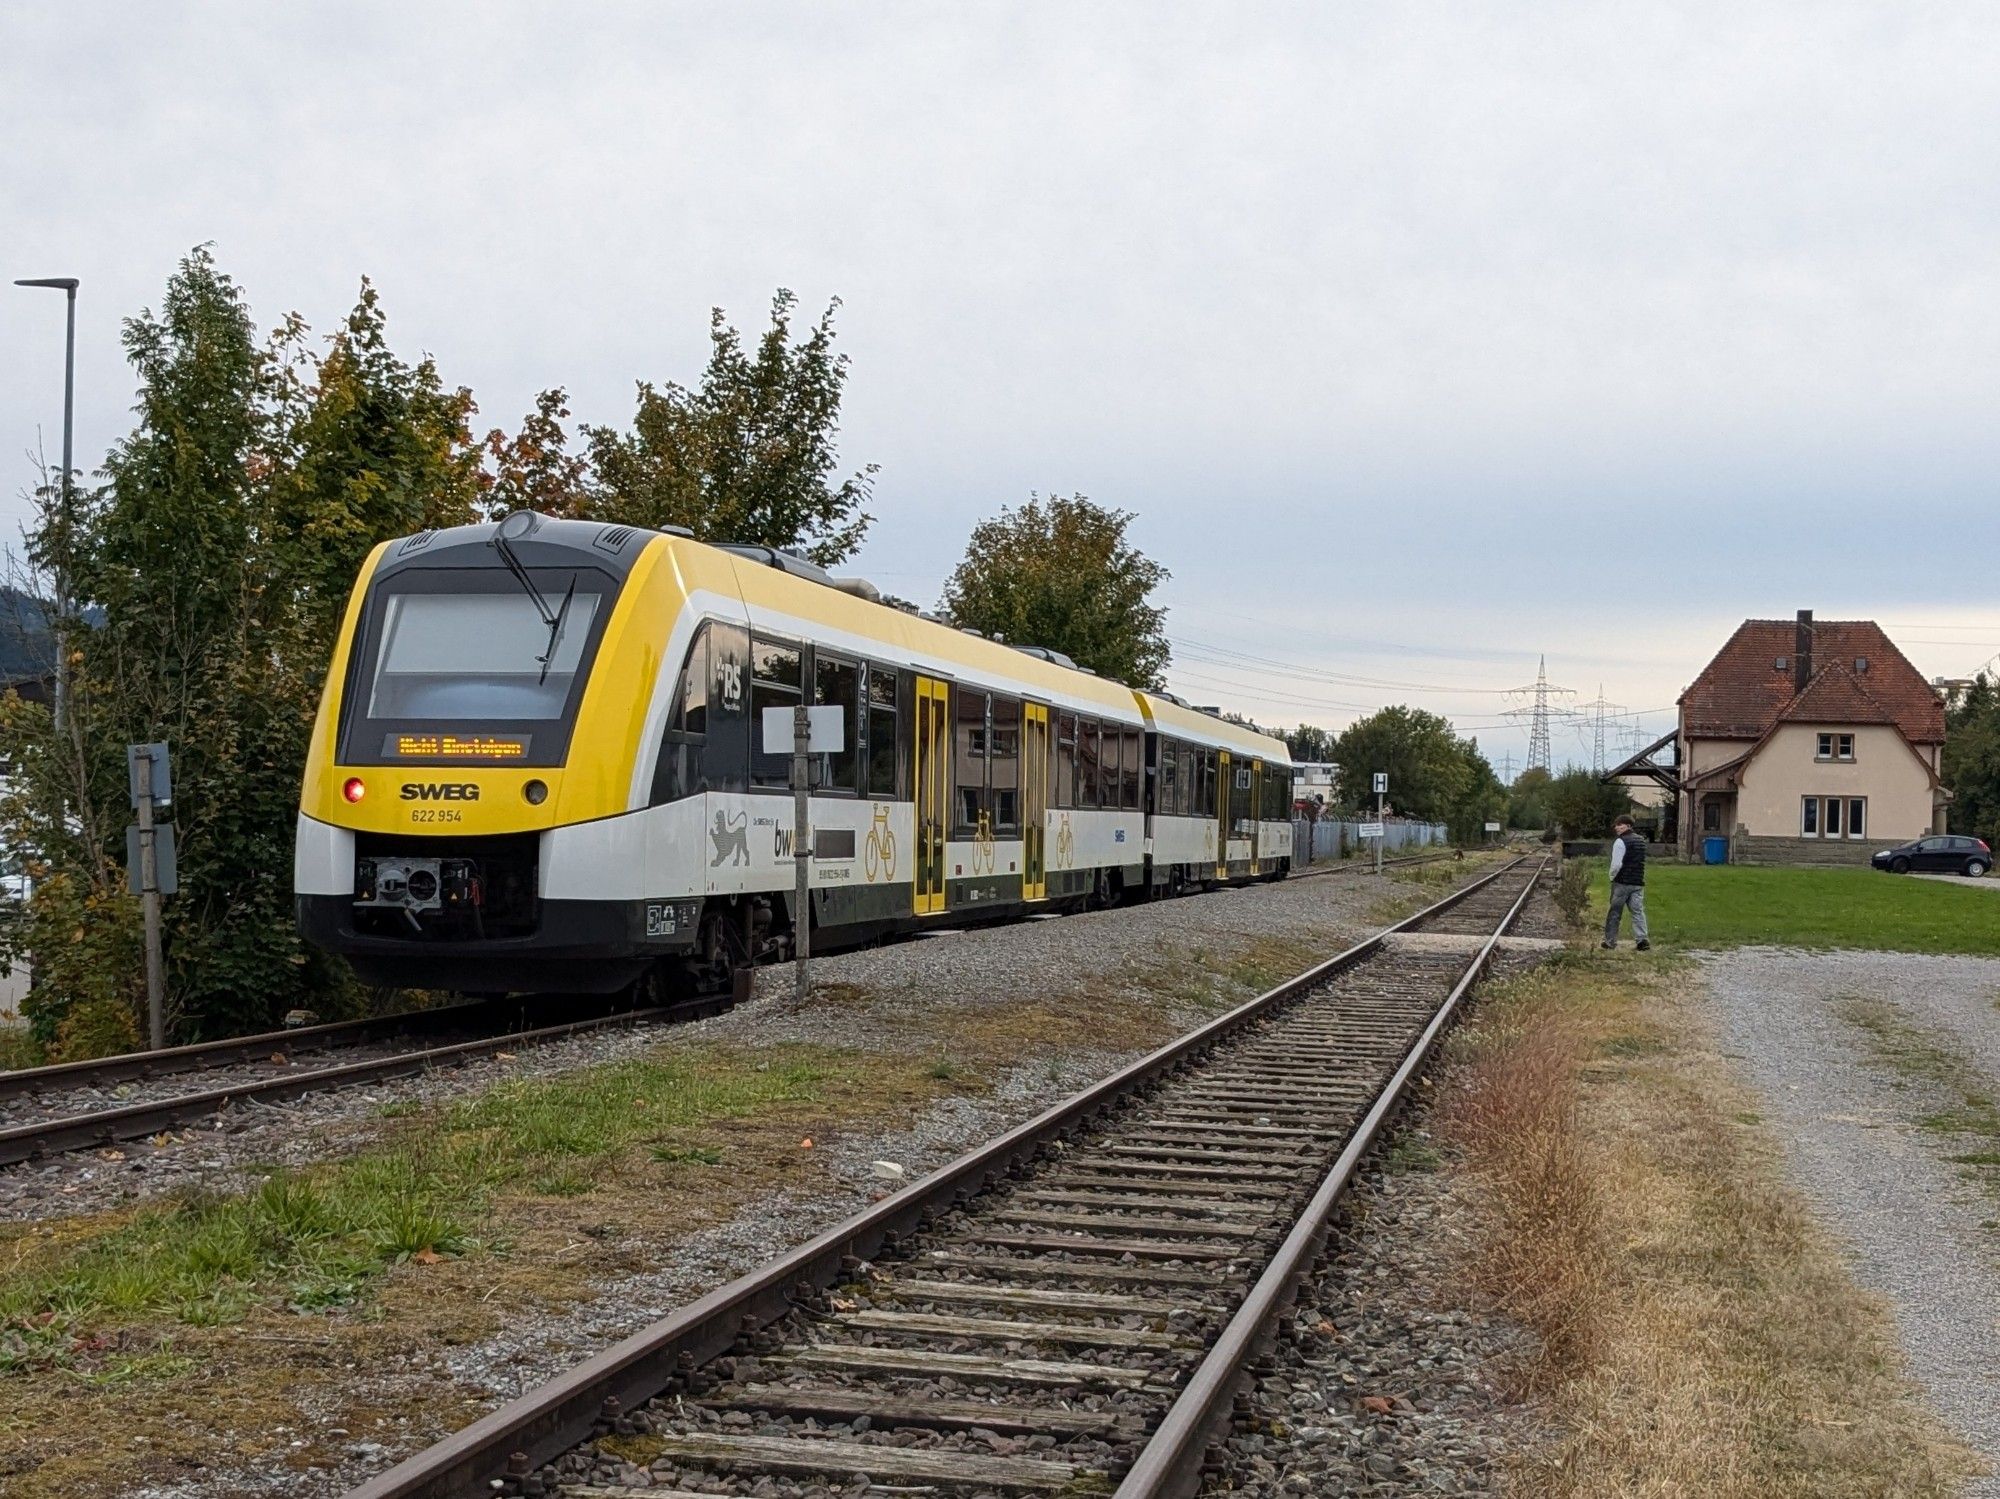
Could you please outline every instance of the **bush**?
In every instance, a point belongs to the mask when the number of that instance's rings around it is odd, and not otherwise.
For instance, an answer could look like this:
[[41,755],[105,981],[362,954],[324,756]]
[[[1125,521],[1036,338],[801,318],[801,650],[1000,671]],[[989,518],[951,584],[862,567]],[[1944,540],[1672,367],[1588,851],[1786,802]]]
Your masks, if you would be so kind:
[[1589,901],[1589,869],[1582,859],[1573,858],[1563,861],[1553,898],[1566,923],[1573,929],[1582,929],[1585,924],[1585,915]]

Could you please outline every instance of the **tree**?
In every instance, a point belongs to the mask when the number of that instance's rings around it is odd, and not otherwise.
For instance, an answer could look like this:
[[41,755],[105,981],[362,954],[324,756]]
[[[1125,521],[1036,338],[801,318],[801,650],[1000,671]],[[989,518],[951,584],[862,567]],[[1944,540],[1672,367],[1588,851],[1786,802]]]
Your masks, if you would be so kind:
[[587,452],[570,450],[569,435],[564,425],[570,416],[565,389],[557,388],[539,393],[535,411],[524,418],[519,432],[511,436],[499,429],[490,430],[483,445],[487,464],[481,476],[484,511],[493,517],[524,509],[560,518],[585,518],[592,512],[592,471]]
[[791,339],[794,293],[781,288],[774,297],[770,324],[751,357],[719,307],[711,310],[711,357],[698,388],[641,382],[631,433],[585,426],[593,477],[587,512],[593,518],[647,527],[684,526],[703,539],[757,543],[797,553],[822,566],[836,565],[857,550],[873,517],[864,510],[877,468],[872,463],[836,482],[836,435],[848,361],[833,351],[835,299],[802,340]]
[[1100,675],[1132,686],[1157,690],[1171,653],[1164,632],[1165,610],[1150,601],[1155,590],[1171,576],[1164,567],[1144,556],[1126,538],[1133,513],[1098,506],[1081,494],[1044,500],[1038,495],[974,527],[963,559],[945,587],[939,611],[955,625],[1018,644],[1053,648]]
[[1446,719],[1426,711],[1396,704],[1358,720],[1340,734],[1333,745],[1331,758],[1339,764],[1338,785],[1342,802],[1373,811],[1372,775],[1377,772],[1389,773],[1388,803],[1401,814],[1426,821],[1441,821],[1474,786],[1473,755]]
[[2000,684],[1981,672],[1964,697],[1948,711],[1941,769],[1943,783],[1954,795],[1947,814],[1950,831],[1984,838],[1990,845],[2000,843]]
[[1284,736],[1290,753],[1295,761],[1327,762],[1332,760],[1337,736],[1333,732],[1313,726],[1302,724]]
[[1565,837],[1593,838],[1609,835],[1614,817],[1630,814],[1630,795],[1622,786],[1604,782],[1589,770],[1572,766],[1550,780],[1546,790],[1546,803],[1549,816]]
[[1510,827],[1539,831],[1549,825],[1547,794],[1551,779],[1548,769],[1537,766],[1525,770],[1517,777],[1509,791],[1507,810],[1507,822]]
[[9,941],[9,954],[32,954],[37,985],[27,1006],[39,1037],[70,1053],[120,1042],[142,994],[135,902],[125,893],[126,743],[165,739],[172,749],[180,890],[164,906],[169,1025],[180,1040],[268,1024],[294,1004],[336,1010],[354,995],[345,967],[304,946],[294,930],[289,875],[300,771],[337,621],[364,555],[389,536],[472,518],[478,463],[465,426],[471,398],[443,388],[429,361],[410,367],[388,351],[379,303],[365,282],[355,310],[318,355],[296,315],[260,347],[241,293],[202,247],[181,261],[159,308],[128,319],[123,340],[139,379],[136,426],[107,456],[103,488],[80,493],[67,524],[44,487],[28,548],[40,595],[87,605],[87,628],[71,628],[71,693],[60,732],[48,707],[10,697],[0,718],[1,752],[17,767],[5,808],[9,837],[36,865],[34,894]]

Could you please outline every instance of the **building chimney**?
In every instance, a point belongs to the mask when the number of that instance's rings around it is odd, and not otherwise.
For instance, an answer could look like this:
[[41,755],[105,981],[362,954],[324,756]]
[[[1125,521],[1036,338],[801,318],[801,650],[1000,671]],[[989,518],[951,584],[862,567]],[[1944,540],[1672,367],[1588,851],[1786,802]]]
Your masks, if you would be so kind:
[[1813,612],[1809,609],[1802,609],[1797,612],[1795,631],[1794,662],[1795,691],[1803,691],[1811,679],[1813,670]]

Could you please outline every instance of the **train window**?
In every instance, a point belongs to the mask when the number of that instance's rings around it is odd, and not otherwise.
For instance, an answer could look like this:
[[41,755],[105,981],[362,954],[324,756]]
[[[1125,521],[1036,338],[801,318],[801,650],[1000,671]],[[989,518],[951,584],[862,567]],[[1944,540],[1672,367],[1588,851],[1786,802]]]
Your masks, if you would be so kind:
[[1122,807],[1126,810],[1137,810],[1140,805],[1140,776],[1142,741],[1140,731],[1128,729],[1123,732],[1122,771]]
[[879,798],[894,798],[898,793],[898,674],[894,668],[872,665],[866,668],[867,732],[867,792]]
[[1187,816],[1192,814],[1198,796],[1197,779],[1197,754],[1191,745],[1176,744],[1174,750],[1177,766],[1177,788],[1172,810],[1174,816]]
[[955,690],[954,739],[954,769],[955,805],[958,827],[975,831],[986,806],[987,722],[988,699],[986,694],[960,688]]
[[859,791],[860,673],[858,664],[816,651],[814,659],[815,704],[838,705],[843,709],[843,735],[841,749],[823,756],[822,790],[851,793]]
[[702,774],[708,713],[709,669],[709,630],[704,624],[697,632],[680,676],[673,709],[668,719],[657,758],[651,800],[656,806],[703,791]]
[[1158,741],[1154,807],[1156,815],[1167,816],[1174,815],[1179,755],[1177,747],[1165,738]]
[[1055,744],[1054,805],[1059,808],[1067,808],[1076,805],[1076,771],[1078,720],[1074,713],[1058,713],[1057,718],[1057,731]]
[[1095,808],[1099,803],[1100,760],[1099,755],[1099,729],[1097,723],[1082,718],[1079,723],[1077,769],[1076,804],[1079,808]]
[[796,645],[756,638],[751,646],[751,734],[752,742],[751,775],[752,785],[789,787],[791,755],[763,753],[761,728],[763,711],[770,707],[796,708],[802,699],[802,650]]
[[1217,788],[1218,766],[1216,751],[1204,750],[1201,754],[1202,769],[1201,784],[1201,804],[1197,814],[1206,817],[1215,817],[1217,813]]
[[1019,825],[1021,706],[1017,699],[995,696],[991,701],[989,774],[990,778],[989,806],[994,830],[1016,831]]
[[705,624],[698,631],[681,674],[675,711],[672,722],[675,729],[687,733],[704,734],[707,726],[709,675],[709,634]]

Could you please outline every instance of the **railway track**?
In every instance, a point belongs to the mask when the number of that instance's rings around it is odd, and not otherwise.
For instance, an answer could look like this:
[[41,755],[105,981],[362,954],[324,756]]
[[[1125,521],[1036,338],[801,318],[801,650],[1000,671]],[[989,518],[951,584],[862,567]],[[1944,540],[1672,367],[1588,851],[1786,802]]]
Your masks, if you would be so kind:
[[[1309,878],[1351,872],[1373,873],[1373,860],[1357,856],[1351,859],[1331,860],[1295,869],[1286,876],[1290,879]],[[1385,859],[1382,867],[1385,871],[1400,868],[1414,867],[1457,857],[1456,850],[1447,850],[1422,855]]]
[[[247,1106],[283,1102],[324,1090],[392,1080],[597,1030],[699,1019],[730,1007],[731,997],[717,995],[646,1008],[604,1007],[580,1017],[537,1023],[534,1017],[565,1002],[554,995],[539,1003],[469,1003],[368,1021],[344,1022],[178,1048],[0,1074],[0,1167],[158,1134]],[[340,1062],[311,1055],[387,1045],[382,1053]],[[89,1099],[98,1106],[75,1108],[78,1099]]]
[[1210,1443],[1226,1429],[1248,1363],[1284,1324],[1294,1286],[1316,1264],[1343,1187],[1535,888],[1547,861],[1518,860],[1185,1037],[745,1277],[717,1290],[355,1490],[350,1499],[441,1499],[472,1495],[559,1496],[927,1493],[941,1496],[1097,1493],[1151,1499],[1195,1493]]

